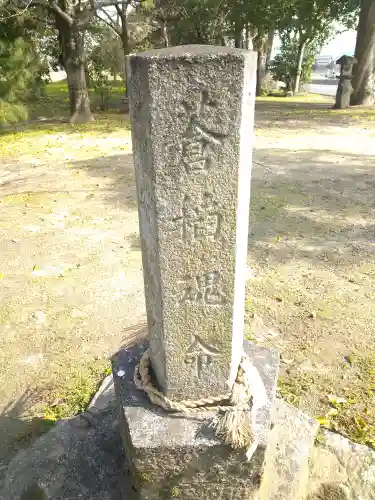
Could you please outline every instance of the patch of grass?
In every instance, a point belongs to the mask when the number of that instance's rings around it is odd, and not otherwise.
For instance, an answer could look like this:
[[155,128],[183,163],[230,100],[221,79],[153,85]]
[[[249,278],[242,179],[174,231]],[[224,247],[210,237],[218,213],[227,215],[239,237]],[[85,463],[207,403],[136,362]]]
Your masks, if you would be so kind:
[[309,206],[310,200],[310,196],[308,193],[304,193],[303,186],[284,182],[280,182],[276,185],[270,183],[265,186],[261,185],[253,190],[251,200],[251,214],[259,220],[268,219],[271,217],[280,217],[283,210],[292,210],[296,207]]
[[258,97],[256,102],[263,102],[268,103],[266,102],[287,103],[331,103],[334,99],[331,97],[318,94],[308,93],[302,93],[295,96],[285,97],[284,95],[276,96]]
[[279,377],[278,394],[289,403],[298,406],[309,391],[313,390],[320,393],[320,397],[324,410],[321,415],[315,417],[322,427],[335,431],[347,437],[357,443],[364,444],[375,449],[375,408],[374,404],[375,392],[375,353],[366,356],[352,355],[346,357],[352,369],[356,371],[356,381],[349,386],[339,389],[341,394],[335,395],[330,394],[334,389],[310,374],[298,374],[293,376]]
[[[68,89],[66,81],[51,83],[47,85],[45,95],[33,101],[28,103],[30,120],[38,120],[5,128],[0,131],[0,152],[2,157],[13,156],[32,152],[36,153],[34,141],[38,138],[42,138],[48,143],[48,137],[61,134],[68,135],[88,136],[92,135],[99,136],[105,136],[117,131],[130,129],[130,122],[119,110],[121,98],[124,94],[124,89],[121,83],[114,84],[108,111],[98,113],[99,97],[93,90],[89,88],[91,107],[95,117],[95,121],[85,124],[70,124],[66,122],[69,115],[69,104]],[[41,152],[48,144],[42,144],[39,148]]]
[[310,387],[314,382],[312,376],[307,374],[302,374],[298,377],[292,378],[284,377],[280,376],[278,380],[278,388],[277,386],[278,395],[288,402],[288,403],[293,405],[298,406],[302,397],[307,393]]
[[[57,82],[52,82],[46,86],[45,94],[35,101],[28,103],[30,116],[32,118],[36,118],[43,117],[48,118],[67,117],[69,113],[69,99],[68,88],[66,80],[64,80]],[[120,100],[124,93],[124,88],[121,82],[112,83],[112,91],[109,106],[111,108],[118,108],[120,104]],[[96,111],[100,103],[100,96],[91,88],[89,88],[89,94],[92,111]]]
[[375,109],[369,109],[361,108],[359,109],[353,108],[337,110],[331,109],[311,109],[297,108],[289,111],[284,110],[283,116],[286,118],[310,117],[315,119],[317,121],[328,118],[334,120],[339,117],[340,121],[344,121],[352,123],[361,120],[363,121],[368,120],[375,120]]
[[3,158],[19,156],[23,154],[31,155],[32,154],[44,153],[46,148],[55,146],[57,142],[63,143],[64,140],[94,136],[97,137],[106,137],[115,132],[130,130],[130,123],[128,118],[121,115],[102,114],[95,117],[95,121],[85,124],[51,123],[40,122],[36,124],[19,126],[13,129],[13,132],[0,133],[0,154]]
[[152,483],[154,478],[152,473],[143,472],[140,476],[142,483],[146,484],[150,484]]
[[[96,392],[101,382],[105,376],[111,373],[111,368],[103,366],[104,361],[99,361],[94,363],[85,370],[80,373],[72,372],[65,387],[57,393],[52,393],[49,398],[54,401],[44,407],[43,415],[45,420],[54,421],[69,418],[85,411]],[[64,387],[62,383],[60,387]]]
[[176,486],[173,486],[171,492],[172,499],[173,498],[175,498],[180,497],[181,493],[181,489]]
[[24,426],[23,430],[19,432],[12,438],[11,443],[23,448],[27,447],[35,441],[39,437],[48,432],[55,424],[55,420],[38,418],[33,418],[24,421]]
[[27,204],[28,206],[39,207],[43,207],[46,201],[52,196],[44,193],[32,192],[27,192],[25,193],[18,193],[10,195],[7,195],[2,198],[2,202],[8,205],[22,205]]

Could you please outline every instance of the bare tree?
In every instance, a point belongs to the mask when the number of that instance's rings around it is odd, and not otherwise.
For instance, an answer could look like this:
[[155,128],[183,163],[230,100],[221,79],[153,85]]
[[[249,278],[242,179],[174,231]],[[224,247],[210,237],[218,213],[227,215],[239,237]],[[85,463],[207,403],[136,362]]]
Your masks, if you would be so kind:
[[129,54],[129,39],[130,41],[128,22],[128,15],[131,8],[137,7],[141,2],[137,0],[125,0],[123,3],[114,5],[115,12],[103,6],[99,7],[97,10],[97,17],[111,28],[120,38],[122,43],[123,49],[125,55]]
[[[104,5],[99,5],[99,6],[96,12],[97,17],[114,31],[120,39],[123,47],[124,56],[128,55],[131,50],[130,35],[130,27],[129,16],[131,12],[140,7],[140,5],[146,0],[125,0],[122,2],[118,2],[114,1],[112,8],[109,8]],[[124,72],[125,90],[126,88],[126,65],[124,65]]]

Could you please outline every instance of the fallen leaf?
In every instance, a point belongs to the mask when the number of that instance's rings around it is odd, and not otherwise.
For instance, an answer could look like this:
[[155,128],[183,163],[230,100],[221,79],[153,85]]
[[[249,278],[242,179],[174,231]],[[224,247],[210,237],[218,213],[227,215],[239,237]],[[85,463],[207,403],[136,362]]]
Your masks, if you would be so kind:
[[329,422],[330,423],[328,419],[324,416],[319,416],[321,417],[314,417],[320,425],[325,426],[329,426]]
[[0,279],[5,278],[5,276],[2,272],[0,275]]
[[28,225],[30,226],[24,226],[24,229],[29,231],[37,233],[38,232],[40,232],[40,227],[38,226],[34,226]]
[[64,274],[64,270],[56,266],[47,266],[43,269],[39,269],[35,265],[33,269],[32,275],[38,277],[62,277]]
[[329,410],[327,414],[327,418],[329,416],[334,416],[338,414],[338,410],[335,408],[333,408]]
[[342,397],[338,397],[333,395],[328,395],[328,400],[329,398],[330,403],[335,404],[343,404],[347,403],[347,399]]
[[346,356],[345,355],[344,359],[348,364],[352,365],[353,363],[353,357],[350,355]]
[[281,356],[281,362],[285,364],[291,364],[295,361],[294,360],[293,358],[289,359],[283,358]]

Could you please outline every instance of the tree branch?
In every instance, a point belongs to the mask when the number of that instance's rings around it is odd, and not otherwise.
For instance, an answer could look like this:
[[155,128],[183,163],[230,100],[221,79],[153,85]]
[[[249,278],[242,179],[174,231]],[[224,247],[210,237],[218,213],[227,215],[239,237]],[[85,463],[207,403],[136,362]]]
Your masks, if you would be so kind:
[[109,6],[124,5],[128,6],[130,3],[130,1],[128,0],[99,0],[97,3],[97,7],[95,8],[100,8]]
[[125,9],[123,4],[121,9],[120,6],[121,5],[115,4],[115,6],[117,13],[118,17],[120,18],[123,23],[124,21],[124,16],[125,18],[124,10],[126,13],[127,5]]
[[[97,10],[96,16],[109,27],[117,34],[119,35],[121,34],[116,24],[111,17],[104,9],[101,8]],[[108,18],[106,19],[105,19],[99,16],[99,14],[106,14],[104,15]]]
[[[21,10],[19,10],[15,13],[7,15],[9,16],[0,17],[0,21],[3,21],[14,17],[21,16],[28,8],[31,5],[32,1],[33,0],[29,0],[29,1],[25,7]],[[8,12],[8,11],[6,8],[5,10]]]
[[50,9],[61,17],[67,22],[69,26],[72,26],[73,24],[73,20],[71,16],[70,16],[60,8],[57,4],[48,2],[46,6],[50,8]]

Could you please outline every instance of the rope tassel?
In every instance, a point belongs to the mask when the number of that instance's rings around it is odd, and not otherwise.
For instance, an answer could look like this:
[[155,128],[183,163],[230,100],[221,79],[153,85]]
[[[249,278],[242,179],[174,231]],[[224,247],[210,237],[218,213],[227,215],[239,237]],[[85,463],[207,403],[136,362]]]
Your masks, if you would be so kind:
[[232,407],[231,411],[220,411],[210,424],[217,436],[234,449],[249,448],[254,440],[251,424],[251,416],[250,407],[252,396],[249,388],[245,384],[244,371],[240,365],[236,380],[233,387],[230,399]]

